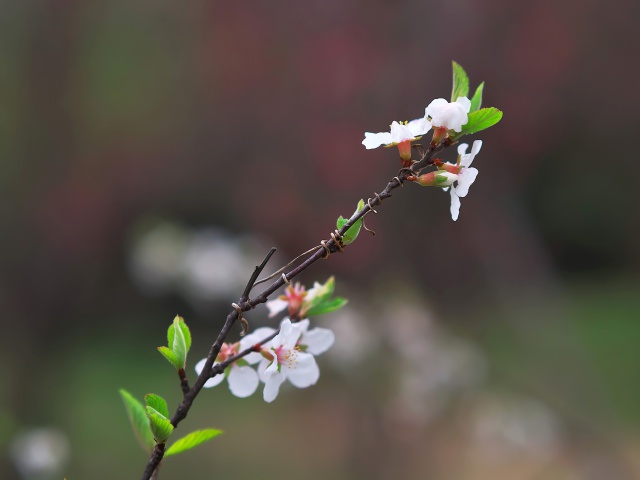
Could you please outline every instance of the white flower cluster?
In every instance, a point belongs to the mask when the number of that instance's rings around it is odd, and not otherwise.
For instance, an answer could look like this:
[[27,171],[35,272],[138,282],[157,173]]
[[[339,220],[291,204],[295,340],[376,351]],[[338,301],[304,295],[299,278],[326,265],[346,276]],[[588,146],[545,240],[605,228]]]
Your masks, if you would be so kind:
[[[248,354],[242,359],[233,363],[224,374],[217,375],[208,380],[204,386],[209,388],[221,383],[226,376],[231,391],[235,396],[243,398],[252,395],[258,387],[260,382],[264,383],[263,397],[266,402],[272,402],[277,396],[281,385],[287,380],[297,388],[306,388],[318,382],[320,372],[314,356],[326,352],[333,344],[336,338],[331,330],[322,328],[309,329],[310,322],[307,318],[293,324],[288,317],[282,321],[279,331],[272,340],[261,344],[261,351]],[[218,357],[216,363],[220,363],[235,354],[261,342],[277,332],[274,328],[262,327],[244,337],[238,344],[232,345],[224,344]],[[206,359],[202,359],[195,367],[198,374],[203,370]],[[257,371],[250,366],[257,364]]]
[[367,149],[372,149],[383,145],[388,146],[399,145],[405,142],[411,142],[418,139],[432,128],[444,128],[458,132],[462,131],[462,126],[468,122],[468,115],[471,105],[470,100],[466,97],[460,97],[454,102],[448,102],[442,98],[435,99],[426,107],[424,117],[403,123],[393,121],[390,127],[390,132],[381,132],[377,133],[365,132],[365,137],[362,143]]

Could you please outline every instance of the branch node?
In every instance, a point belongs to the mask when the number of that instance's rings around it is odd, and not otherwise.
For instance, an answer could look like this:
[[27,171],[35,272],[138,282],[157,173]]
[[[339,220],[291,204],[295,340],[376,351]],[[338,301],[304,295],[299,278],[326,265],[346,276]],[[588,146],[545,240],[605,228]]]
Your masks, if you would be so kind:
[[290,285],[291,282],[289,280],[285,274],[286,273],[282,273],[281,277],[285,284]]
[[324,250],[325,252],[322,258],[326,260],[327,259],[328,259],[331,253],[331,252],[328,246],[327,245],[325,240],[322,240],[321,242],[321,246]]
[[331,237],[335,244],[338,249],[338,250],[341,254],[344,250],[342,242],[342,237],[337,229],[332,233],[331,232]]

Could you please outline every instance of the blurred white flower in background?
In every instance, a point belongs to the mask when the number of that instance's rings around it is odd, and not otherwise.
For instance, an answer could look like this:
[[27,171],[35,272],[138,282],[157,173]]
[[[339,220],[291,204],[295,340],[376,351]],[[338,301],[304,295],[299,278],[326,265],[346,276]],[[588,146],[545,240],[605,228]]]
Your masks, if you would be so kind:
[[14,438],[10,446],[10,455],[18,471],[24,479],[47,479],[60,478],[62,470],[66,464],[69,456],[69,443],[65,434],[60,430],[53,428],[38,428],[23,432]]
[[250,237],[235,236],[221,229],[210,227],[188,229],[172,222],[162,222],[143,229],[142,233],[135,234],[129,250],[129,271],[136,284],[145,292],[151,294],[161,294],[174,293],[180,294],[198,310],[206,310],[211,303],[217,301],[225,301],[236,296],[242,290],[255,266],[260,263],[266,250]]

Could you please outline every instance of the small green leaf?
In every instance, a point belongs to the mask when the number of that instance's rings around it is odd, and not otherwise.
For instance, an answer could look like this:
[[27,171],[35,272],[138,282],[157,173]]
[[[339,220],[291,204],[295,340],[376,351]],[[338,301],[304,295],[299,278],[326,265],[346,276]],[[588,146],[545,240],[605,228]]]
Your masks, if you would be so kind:
[[152,408],[166,418],[168,418],[169,414],[167,404],[165,400],[160,396],[156,394],[150,394],[145,395],[145,402],[147,406]]
[[168,346],[171,347],[174,341],[175,335],[175,331],[176,327],[179,327],[185,337],[186,347],[187,353],[191,346],[191,336],[190,331],[182,317],[176,316],[173,323],[170,326],[167,333]]
[[170,341],[168,345],[175,357],[178,365],[180,366],[176,368],[185,368],[188,349],[187,344],[187,340],[184,334],[184,331],[179,324],[185,322],[180,317],[176,317],[172,325],[173,329],[172,341]]
[[149,452],[150,452],[154,445],[154,441],[147,416],[146,417],[145,409],[141,402],[139,401],[124,389],[120,389],[119,392],[122,398],[131,424],[136,438],[142,447]]
[[[342,236],[344,246],[351,244],[357,237],[359,233],[363,223],[363,218],[359,218]],[[348,221],[341,216],[337,222],[337,227],[339,231]],[[362,198],[358,203],[357,210],[353,213],[355,214],[364,208],[365,203]]]
[[463,67],[454,61],[452,62],[453,70],[453,85],[452,92],[451,101],[454,102],[460,97],[467,97],[469,92],[469,79]]
[[315,316],[335,311],[341,308],[348,303],[345,298],[337,297],[336,298],[330,299],[310,308],[306,313],[306,317]]
[[148,406],[146,408],[146,413],[149,420],[149,424],[154,438],[157,443],[164,443],[168,439],[174,428],[168,419],[152,407]]
[[482,97],[484,85],[483,81],[477,88],[472,99],[471,98],[471,103],[470,112],[474,112],[480,109],[482,102]]
[[464,135],[476,133],[492,126],[499,122],[503,115],[502,111],[492,107],[490,108],[483,108],[468,115],[468,123],[462,126],[462,131],[455,134],[452,138],[455,140]]
[[220,430],[210,429],[201,430],[195,431],[178,440],[167,449],[165,453],[165,457],[183,452],[191,449],[224,433]]
[[157,347],[158,351],[178,370],[184,367],[182,367],[174,354],[168,347],[163,346],[161,347]]

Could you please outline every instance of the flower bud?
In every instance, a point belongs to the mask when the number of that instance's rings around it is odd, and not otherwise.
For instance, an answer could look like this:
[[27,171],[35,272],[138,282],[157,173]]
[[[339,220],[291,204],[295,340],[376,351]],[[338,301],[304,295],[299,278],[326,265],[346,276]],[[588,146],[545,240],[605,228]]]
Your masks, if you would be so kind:
[[422,186],[426,186],[447,187],[454,183],[458,179],[458,175],[449,172],[444,170],[438,170],[419,176],[414,180]]

